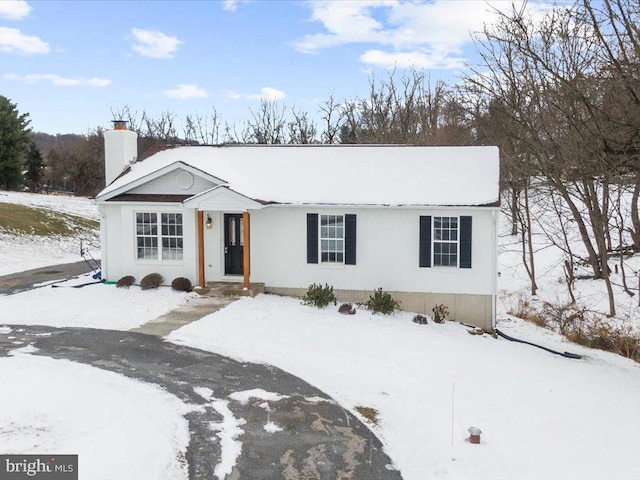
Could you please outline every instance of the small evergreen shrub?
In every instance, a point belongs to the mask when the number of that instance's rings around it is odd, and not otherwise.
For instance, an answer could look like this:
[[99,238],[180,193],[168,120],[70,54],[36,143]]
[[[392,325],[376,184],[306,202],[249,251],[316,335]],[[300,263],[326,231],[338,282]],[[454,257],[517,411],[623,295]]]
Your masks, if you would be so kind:
[[388,292],[384,292],[382,288],[378,288],[380,289],[375,290],[373,295],[369,297],[369,299],[365,304],[368,309],[376,313],[388,314],[392,313],[399,308],[399,302],[392,297]]
[[413,322],[419,324],[428,324],[427,317],[426,317],[420,314],[418,314],[413,317]]
[[184,277],[177,277],[172,281],[171,285],[172,289],[179,291],[190,292],[192,289],[192,285],[189,279]]
[[145,276],[140,282],[140,286],[142,290],[153,289],[157,288],[162,285],[164,281],[164,277],[157,273],[152,273]]
[[128,275],[119,279],[116,284],[116,287],[121,288],[128,288],[132,285],[133,285],[135,281],[135,277],[130,275]]
[[445,319],[445,317],[449,314],[448,307],[443,304],[439,304],[441,305],[437,305],[432,308],[433,316],[433,320],[434,322],[439,324],[444,323]]
[[336,298],[333,292],[333,287],[327,284],[323,285],[314,283],[309,286],[307,291],[302,300],[303,304],[319,308],[323,308],[333,302],[334,306],[337,302]]
[[339,313],[352,315],[356,313],[356,310],[351,303],[344,303],[339,306],[338,311]]

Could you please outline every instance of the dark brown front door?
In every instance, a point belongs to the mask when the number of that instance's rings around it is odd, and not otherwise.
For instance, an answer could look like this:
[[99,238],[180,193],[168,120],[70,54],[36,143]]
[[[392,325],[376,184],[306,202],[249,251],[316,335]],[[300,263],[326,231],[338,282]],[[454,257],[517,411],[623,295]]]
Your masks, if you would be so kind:
[[224,214],[224,233],[225,255],[225,275],[243,275],[243,233],[242,214]]

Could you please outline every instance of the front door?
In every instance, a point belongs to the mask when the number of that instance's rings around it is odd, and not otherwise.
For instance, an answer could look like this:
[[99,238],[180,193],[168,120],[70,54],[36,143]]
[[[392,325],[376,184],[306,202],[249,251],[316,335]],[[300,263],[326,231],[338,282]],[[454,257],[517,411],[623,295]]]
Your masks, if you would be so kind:
[[243,275],[243,229],[242,214],[224,214],[224,241],[225,263],[225,275]]

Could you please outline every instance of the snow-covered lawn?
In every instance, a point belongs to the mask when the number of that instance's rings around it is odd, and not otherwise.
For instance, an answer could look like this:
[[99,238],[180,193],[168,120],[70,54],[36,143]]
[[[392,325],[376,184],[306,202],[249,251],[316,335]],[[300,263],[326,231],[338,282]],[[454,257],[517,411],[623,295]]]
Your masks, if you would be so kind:
[[[408,312],[386,317],[359,310],[355,316],[340,315],[335,307],[320,310],[301,305],[297,299],[263,295],[239,300],[220,311],[170,334],[169,341],[198,347],[238,359],[273,364],[317,386],[353,412],[356,406],[372,407],[379,412],[379,424],[371,426],[386,445],[386,450],[407,480],[421,480],[426,478],[463,479],[626,479],[635,478],[640,464],[637,452],[640,417],[637,413],[640,396],[640,365],[615,355],[571,345],[552,333],[516,319],[504,319],[498,327],[509,333],[544,345],[585,355],[582,360],[570,360],[529,346],[468,334],[466,328],[456,323],[416,325]],[[466,442],[467,429],[474,426],[483,430],[481,446]]]
[[0,407],[0,451],[7,454],[24,454],[71,453],[79,455],[81,478],[97,480],[128,479],[157,479],[176,480],[188,478],[187,464],[184,457],[189,440],[189,428],[184,415],[193,409],[159,387],[139,382],[118,374],[74,362],[30,355],[33,347],[21,347],[12,356],[0,359],[0,384],[2,388]]
[[182,304],[195,295],[176,291],[168,287],[162,287],[158,289],[142,290],[137,286],[126,288],[118,288],[114,285],[98,284],[87,285],[81,288],[72,288],[72,286],[95,281],[87,274],[76,279],[57,284],[57,288],[46,285],[19,294],[0,296],[0,322],[11,324],[36,325],[46,325],[60,327],[82,327],[118,330],[129,330],[155,319]]
[[[66,237],[58,236],[45,238],[32,235],[12,235],[0,232],[0,276],[40,267],[56,264],[82,261],[80,254],[80,239],[75,237]],[[84,197],[73,197],[16,192],[0,192],[0,202],[10,203],[39,208],[70,214],[93,220],[99,220],[99,215],[94,201]],[[90,246],[90,253],[95,259],[100,257],[98,231],[95,235],[83,239],[86,246]]]

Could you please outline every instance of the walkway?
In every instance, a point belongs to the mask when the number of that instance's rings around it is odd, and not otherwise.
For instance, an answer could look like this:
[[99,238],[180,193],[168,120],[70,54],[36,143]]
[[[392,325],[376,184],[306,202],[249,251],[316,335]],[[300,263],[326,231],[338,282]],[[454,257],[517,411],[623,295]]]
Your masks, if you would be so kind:
[[157,336],[163,338],[173,331],[185,325],[204,317],[221,309],[233,302],[237,298],[229,297],[198,297],[161,316],[154,320],[130,331],[134,332]]

